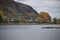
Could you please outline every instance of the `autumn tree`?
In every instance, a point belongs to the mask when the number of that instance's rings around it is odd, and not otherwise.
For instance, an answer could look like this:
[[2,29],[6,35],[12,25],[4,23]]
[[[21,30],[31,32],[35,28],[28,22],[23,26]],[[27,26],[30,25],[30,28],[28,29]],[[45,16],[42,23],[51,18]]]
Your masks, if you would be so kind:
[[27,19],[23,17],[23,19],[22,17],[20,21],[23,23],[28,23]]
[[1,11],[0,9],[0,15],[4,14],[3,13],[2,9]]
[[56,24],[60,24],[60,18],[53,18],[53,23]]
[[42,18],[42,22],[45,23],[50,23],[51,21],[51,16],[46,12],[40,12],[39,17]]
[[58,24],[60,24],[60,18],[58,18],[56,22]]

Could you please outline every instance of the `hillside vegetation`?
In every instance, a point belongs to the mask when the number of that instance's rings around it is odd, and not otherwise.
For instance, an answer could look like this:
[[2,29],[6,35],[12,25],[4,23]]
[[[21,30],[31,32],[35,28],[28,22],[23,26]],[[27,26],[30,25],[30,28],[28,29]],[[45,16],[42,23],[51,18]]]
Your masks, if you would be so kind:
[[46,24],[52,24],[52,23],[56,24],[60,24],[60,19],[54,18],[53,19],[53,23],[51,20],[51,15],[50,17],[49,13],[45,12],[42,12],[38,13],[30,6],[22,3],[16,2],[13,0],[0,0],[0,25],[1,23],[4,24],[16,24],[14,23],[21,24],[43,24],[41,23]]

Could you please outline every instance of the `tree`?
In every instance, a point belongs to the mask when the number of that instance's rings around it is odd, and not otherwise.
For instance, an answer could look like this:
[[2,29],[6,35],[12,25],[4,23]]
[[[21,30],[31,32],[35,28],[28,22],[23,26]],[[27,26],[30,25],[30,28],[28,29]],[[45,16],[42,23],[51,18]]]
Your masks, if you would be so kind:
[[3,19],[1,15],[0,16],[0,23],[4,22],[3,21]]
[[56,24],[57,18],[53,18],[53,23]]
[[3,15],[4,12],[1,10],[0,11],[0,15]]
[[50,23],[51,21],[51,16],[46,12],[40,12],[39,17],[42,18],[42,22],[45,23]]
[[42,18],[40,18],[39,16],[35,19],[38,20],[37,23],[42,23]]
[[58,24],[60,24],[60,18],[58,18],[56,22]]
[[15,18],[14,22],[17,23],[19,23],[19,18]]
[[20,21],[23,23],[28,23],[28,20],[27,19],[23,17],[23,19],[22,17]]

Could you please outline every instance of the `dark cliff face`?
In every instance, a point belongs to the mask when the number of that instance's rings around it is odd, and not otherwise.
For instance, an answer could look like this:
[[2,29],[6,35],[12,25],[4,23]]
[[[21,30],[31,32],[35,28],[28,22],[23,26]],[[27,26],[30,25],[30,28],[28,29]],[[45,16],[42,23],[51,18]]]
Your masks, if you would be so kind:
[[[33,8],[25,4],[16,2],[12,0],[0,0],[0,10],[2,10],[6,16],[7,15],[9,17],[20,17],[29,18],[29,19],[32,18],[36,18],[36,17],[38,14]],[[31,14],[33,16],[30,17],[30,16]],[[29,14],[30,14],[30,15],[29,15]]]

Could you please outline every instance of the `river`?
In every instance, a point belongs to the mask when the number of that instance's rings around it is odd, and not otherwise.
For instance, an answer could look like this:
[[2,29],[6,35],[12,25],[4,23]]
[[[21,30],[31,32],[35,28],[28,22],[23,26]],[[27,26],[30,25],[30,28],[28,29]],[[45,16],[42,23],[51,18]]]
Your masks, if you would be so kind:
[[55,29],[57,28],[48,28],[50,29],[46,28],[41,28],[44,27],[60,27],[60,25],[0,25],[0,40],[60,40],[60,28]]

